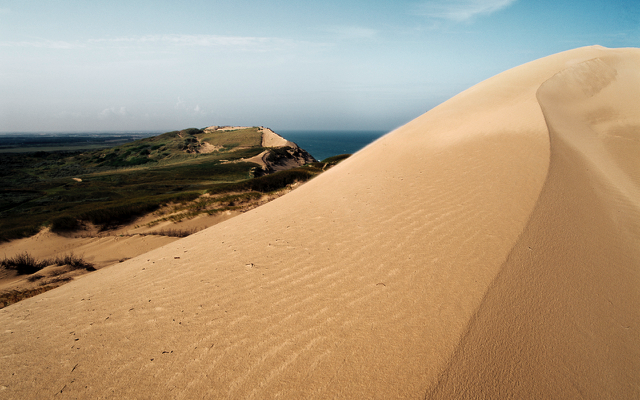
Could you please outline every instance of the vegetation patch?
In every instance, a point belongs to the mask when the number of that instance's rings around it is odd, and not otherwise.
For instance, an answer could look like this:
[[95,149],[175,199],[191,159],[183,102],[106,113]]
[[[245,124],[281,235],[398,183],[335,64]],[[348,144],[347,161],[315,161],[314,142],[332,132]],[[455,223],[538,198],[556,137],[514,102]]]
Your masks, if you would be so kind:
[[295,182],[304,182],[318,174],[309,169],[301,167],[283,171],[276,172],[272,174],[259,177],[252,179],[234,183],[217,185],[207,191],[212,194],[239,191],[252,191],[264,193],[271,192],[285,187]]
[[[243,161],[268,150],[270,159],[278,160],[284,157],[296,157],[300,149],[267,149],[261,146],[262,135],[258,127],[228,131],[191,128],[170,132],[105,149],[78,151],[37,152],[16,154],[6,153],[0,159],[0,177],[2,184],[0,191],[0,242],[34,235],[43,227],[48,226],[55,232],[69,232],[79,230],[87,223],[92,223],[105,230],[130,222],[141,216],[158,210],[169,204],[186,204],[194,201],[204,194],[233,196],[250,193],[249,197],[276,191],[296,182],[305,182],[334,164],[333,160],[269,174],[254,163]],[[213,213],[242,207],[243,199],[218,200],[215,204],[204,198],[201,202],[182,211],[187,218],[202,212]],[[208,150],[202,153],[203,146]]]
[[342,155],[338,155],[330,157],[329,157],[321,161],[322,163],[331,164],[335,164],[340,162],[351,156],[351,154],[340,154]]
[[[92,264],[71,253],[63,256],[59,256],[53,259],[46,259],[38,260],[26,251],[8,259],[7,257],[0,261],[0,266],[9,270],[14,270],[20,275],[34,274],[46,267],[54,265],[61,266],[67,266],[73,269],[84,269],[88,271],[96,271]],[[36,280],[40,278],[32,278]]]
[[119,205],[87,211],[79,215],[79,219],[90,222],[94,224],[102,227],[102,229],[106,229],[132,221],[135,218],[154,211],[160,206],[155,202],[142,202],[138,203]]
[[186,237],[198,231],[197,229],[183,229],[167,228],[156,231],[147,233],[147,235],[154,235],[172,237],[176,237],[181,238]]
[[68,215],[63,215],[53,219],[51,225],[51,230],[55,232],[64,232],[77,230],[80,226],[79,221],[77,218],[72,217]]
[[65,255],[56,257],[53,261],[52,265],[64,266],[68,266],[72,269],[76,270],[83,269],[91,272],[96,270],[93,265],[93,264],[86,261],[81,257],[73,254],[74,253],[70,253]]
[[47,260],[37,260],[26,251],[11,258],[5,257],[1,262],[0,260],[0,265],[6,269],[18,271],[16,272],[21,275],[29,274],[33,274],[39,271],[49,265]]

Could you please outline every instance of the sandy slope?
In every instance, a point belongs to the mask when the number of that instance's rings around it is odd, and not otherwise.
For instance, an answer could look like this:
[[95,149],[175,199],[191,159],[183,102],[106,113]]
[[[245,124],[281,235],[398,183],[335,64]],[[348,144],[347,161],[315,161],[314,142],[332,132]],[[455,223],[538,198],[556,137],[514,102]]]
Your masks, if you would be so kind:
[[57,289],[0,310],[0,397],[118,398],[638,398],[640,394],[640,195],[640,136],[640,50],[589,47],[558,54],[515,68],[477,85],[386,136],[295,191],[257,209],[113,267],[106,268]]
[[294,143],[287,140],[270,129],[268,128],[261,127],[260,130],[262,134],[262,147],[288,147],[297,148],[298,146]]

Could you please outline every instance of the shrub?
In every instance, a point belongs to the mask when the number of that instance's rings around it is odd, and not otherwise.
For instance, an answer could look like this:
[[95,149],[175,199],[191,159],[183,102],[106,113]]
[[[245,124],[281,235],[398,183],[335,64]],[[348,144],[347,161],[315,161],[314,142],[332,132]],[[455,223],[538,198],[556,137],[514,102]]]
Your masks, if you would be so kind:
[[86,261],[80,257],[71,253],[63,256],[59,256],[51,263],[60,266],[67,265],[74,269],[84,269],[88,271],[94,271],[96,270],[91,263]]
[[195,128],[189,128],[185,129],[180,131],[180,132],[183,136],[188,135],[194,135],[199,134],[203,132],[203,130]]
[[269,162],[276,163],[282,159],[286,159],[291,158],[291,154],[287,151],[291,149],[290,147],[282,147],[280,148],[274,148],[270,149],[270,151],[267,156],[267,161]]
[[329,163],[334,164],[332,163],[337,163],[351,156],[351,154],[340,154],[342,155],[338,155],[326,158],[327,159],[322,160],[322,163]]
[[[0,263],[1,266],[7,269],[16,270],[21,275],[33,274],[50,265],[54,265],[61,266],[66,265],[74,269],[84,269],[88,271],[96,271],[92,264],[77,256],[72,253],[63,256],[59,256],[52,260],[48,259],[41,260],[37,260],[27,252],[25,252],[17,255],[11,258],[4,258]],[[43,277],[36,275],[27,279],[32,282]]]
[[79,223],[77,219],[70,216],[67,215],[59,217],[53,219],[51,225],[51,230],[55,232],[72,231],[79,229]]
[[155,211],[159,206],[158,204],[150,203],[131,203],[133,204],[128,204],[92,210],[82,213],[79,217],[83,220],[89,221],[96,225],[100,225],[104,229],[110,226],[116,226],[130,221],[139,216]]
[[39,271],[48,265],[46,260],[38,261],[32,256],[27,252],[25,252],[17,255],[12,258],[4,258],[0,264],[5,268],[15,270],[21,275],[32,274]]
[[196,228],[190,229],[185,229],[187,230],[170,228],[168,229],[162,229],[158,231],[154,231],[147,234],[153,235],[173,237],[183,238],[188,236],[198,231]]
[[245,181],[248,190],[251,190],[265,193],[277,190],[285,187],[288,185],[298,181],[307,181],[314,175],[307,171],[296,169],[292,169],[290,170],[282,171]]
[[140,157],[134,157],[129,160],[124,166],[133,166],[140,165],[157,161],[150,159],[143,156]]
[[304,182],[317,175],[304,168],[295,168],[276,172],[272,174],[246,180],[241,182],[217,185],[216,187],[209,189],[209,193],[213,194],[237,191],[255,191],[264,193],[274,191],[285,187],[290,184],[301,181]]
[[18,227],[12,226],[5,226],[2,223],[2,231],[0,234],[0,242],[7,242],[11,240],[32,236],[36,234],[40,231],[39,225],[34,223],[35,224],[24,224]]

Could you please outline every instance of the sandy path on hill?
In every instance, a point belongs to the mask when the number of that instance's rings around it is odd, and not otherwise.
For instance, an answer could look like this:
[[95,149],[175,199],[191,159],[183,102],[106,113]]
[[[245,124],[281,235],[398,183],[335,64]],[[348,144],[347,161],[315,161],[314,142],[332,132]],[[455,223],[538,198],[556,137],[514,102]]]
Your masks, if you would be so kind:
[[298,146],[294,143],[287,140],[270,129],[268,128],[261,127],[259,131],[262,135],[262,144],[261,142],[262,147],[288,147],[297,148]]
[[554,55],[508,71],[471,88],[384,137],[286,196],[211,228],[43,294],[0,310],[0,389],[9,397],[291,398],[638,398],[640,377],[639,273],[640,255],[638,144],[638,99],[640,50],[588,47]]

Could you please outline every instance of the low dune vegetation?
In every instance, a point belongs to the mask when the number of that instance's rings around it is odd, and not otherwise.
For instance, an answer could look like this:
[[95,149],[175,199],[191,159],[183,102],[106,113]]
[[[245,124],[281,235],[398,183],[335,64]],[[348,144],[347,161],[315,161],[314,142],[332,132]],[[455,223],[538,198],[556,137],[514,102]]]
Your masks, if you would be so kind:
[[8,270],[14,270],[20,275],[34,274],[48,266],[67,266],[73,269],[84,269],[88,271],[96,271],[92,264],[86,261],[81,257],[71,253],[56,257],[52,259],[37,259],[27,252],[24,252],[13,257],[5,258],[0,261],[0,266]]
[[[33,296],[46,292],[72,280],[75,271],[83,270],[81,273],[91,272],[96,270],[92,264],[81,257],[72,253],[69,253],[49,259],[38,259],[26,251],[11,257],[4,257],[0,262],[0,267],[8,272],[14,271],[18,275],[25,275],[28,282],[34,284],[28,287],[17,287],[3,288],[0,292],[0,308],[2,308]],[[50,271],[48,267],[54,267]],[[44,272],[45,268],[49,271]]]
[[[58,233],[75,232],[90,223],[104,231],[133,221],[138,217],[151,213],[169,205],[180,205],[193,216],[201,212],[210,214],[231,209],[247,200],[255,200],[263,194],[276,191],[294,183],[307,181],[330,166],[336,164],[340,159],[306,163],[304,158],[313,160],[303,149],[289,147],[271,148],[261,147],[262,127],[229,130],[201,129],[193,128],[170,132],[107,149],[83,152],[45,152],[14,154],[4,154],[0,161],[0,179],[4,183],[0,193],[0,242],[34,235],[45,226]],[[277,172],[252,160],[262,153],[268,162],[279,163],[294,156],[301,165]]]

